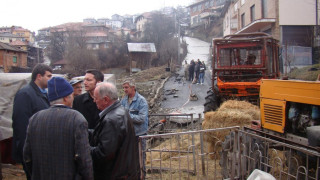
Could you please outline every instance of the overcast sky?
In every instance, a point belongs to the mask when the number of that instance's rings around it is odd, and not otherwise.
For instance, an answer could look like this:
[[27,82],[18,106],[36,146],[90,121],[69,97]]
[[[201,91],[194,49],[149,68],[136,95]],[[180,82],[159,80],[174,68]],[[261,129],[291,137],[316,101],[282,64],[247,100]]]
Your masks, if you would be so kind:
[[178,5],[186,6],[195,0],[1,0],[1,6],[0,27],[6,26],[9,27],[13,25],[22,27],[36,32],[41,28],[53,26],[69,22],[82,22],[86,18],[111,18],[111,15],[116,14],[122,15],[129,14],[131,15],[139,13],[148,12],[154,10],[158,10],[164,7],[171,6],[175,7]]

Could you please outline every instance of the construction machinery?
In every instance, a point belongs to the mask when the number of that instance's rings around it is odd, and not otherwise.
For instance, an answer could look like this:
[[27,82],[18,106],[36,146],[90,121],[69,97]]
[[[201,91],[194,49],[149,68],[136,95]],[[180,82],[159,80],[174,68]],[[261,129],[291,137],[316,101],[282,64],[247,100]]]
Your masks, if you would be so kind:
[[213,39],[212,46],[213,46],[212,51],[213,58],[212,65],[212,86],[208,92],[207,91],[206,101],[204,105],[204,112],[213,111],[217,109],[223,101],[230,99],[235,99],[246,100],[254,103],[258,103],[259,91],[262,78],[263,79],[270,79],[279,78],[279,50],[278,41],[272,38],[269,34],[263,33],[253,33],[249,34],[242,34],[228,35],[221,39]]
[[[320,81],[314,81],[262,79],[260,89],[260,107],[261,119],[252,122],[252,126],[244,128],[244,132],[238,134],[238,140],[234,131],[228,136],[222,144],[222,157],[220,163],[224,170],[223,173],[224,178],[230,177],[229,166],[241,163],[231,158],[230,154],[234,153],[236,149],[231,145],[237,141],[247,148],[238,148],[236,152],[241,153],[255,161],[252,165],[251,170],[258,168],[266,171],[270,171],[271,165],[270,149],[277,149],[283,153],[283,159],[278,158],[278,164],[287,168],[281,175],[285,174],[290,179],[320,179],[320,173],[319,165],[320,161]],[[251,139],[246,135],[251,134]],[[246,169],[248,166],[241,166]],[[272,171],[278,170],[275,167]],[[247,163],[249,160],[243,162]]]
[[261,84],[260,95],[261,123],[257,122],[257,124],[264,132],[281,137],[304,146],[320,146],[320,82],[310,81],[288,80],[263,80]]

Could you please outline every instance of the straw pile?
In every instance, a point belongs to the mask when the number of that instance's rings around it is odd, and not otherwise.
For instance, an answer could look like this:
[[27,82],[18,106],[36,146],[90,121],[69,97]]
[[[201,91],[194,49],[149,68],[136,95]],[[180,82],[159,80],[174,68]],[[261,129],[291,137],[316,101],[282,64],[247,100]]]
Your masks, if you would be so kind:
[[[192,147],[191,149],[192,141],[192,136],[190,135],[183,135],[179,137],[174,136],[166,140],[159,145],[152,148],[160,151],[164,151],[162,152],[153,152],[150,157],[150,153],[147,153],[146,163],[148,164],[152,161],[150,160],[160,159],[164,161],[169,159],[172,157],[179,156],[179,152],[166,152],[166,150],[172,150],[187,151],[192,152]],[[195,135],[194,138],[194,142],[195,146],[197,149],[200,148],[200,139],[198,135]],[[181,155],[185,155],[187,154],[183,154]]]
[[[244,101],[229,100],[224,102],[217,111],[209,112],[205,114],[204,122],[202,124],[202,129],[210,129],[221,128],[225,127],[238,126],[242,127],[245,126],[249,126],[252,120],[256,120],[260,119],[260,112],[259,107],[252,104],[248,102]],[[223,142],[225,136],[229,134],[229,131],[221,131],[217,132],[206,133],[204,137],[208,144],[208,151],[211,152],[217,151],[219,147],[216,147],[217,142]]]

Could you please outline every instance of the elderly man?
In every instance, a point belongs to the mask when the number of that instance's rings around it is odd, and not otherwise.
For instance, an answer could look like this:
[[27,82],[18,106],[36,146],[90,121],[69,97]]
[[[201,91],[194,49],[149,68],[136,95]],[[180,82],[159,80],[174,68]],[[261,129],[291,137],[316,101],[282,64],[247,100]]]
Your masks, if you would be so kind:
[[47,97],[47,92],[46,90],[48,81],[52,76],[52,69],[48,65],[42,64],[37,64],[34,68],[32,72],[31,78],[31,82],[17,92],[14,99],[12,119],[13,136],[12,151],[13,159],[18,163],[22,163],[25,172],[28,180],[31,179],[25,166],[23,162],[23,147],[25,142],[27,127],[29,123],[29,119],[32,115],[41,110],[49,108],[50,104]]
[[[148,127],[148,105],[146,99],[136,91],[134,79],[129,78],[124,80],[122,84],[123,89],[126,95],[121,101],[121,103],[125,108],[125,109],[129,111],[130,117],[132,118],[135,130],[137,144],[139,141],[139,136],[147,135]],[[141,175],[144,176],[145,172],[145,163],[146,155],[144,151],[143,153],[143,158],[142,165],[144,174]],[[142,139],[142,148],[143,152],[146,147],[146,143],[145,139]]]
[[51,107],[48,109],[40,111],[30,118],[28,127],[26,140],[24,148],[23,155],[28,171],[31,175],[31,178],[36,180],[41,179],[57,179],[61,180],[80,179],[84,179],[89,180],[93,179],[92,160],[90,154],[90,146],[88,140],[87,122],[83,116],[78,111],[71,109],[73,101],[73,89],[67,81],[61,77],[54,77],[48,81],[48,97],[51,103]]
[[90,139],[91,153],[93,161],[94,175],[94,180],[123,179],[137,179],[138,177],[139,167],[137,146],[136,146],[134,129],[130,117],[125,109],[123,108],[118,100],[117,88],[112,83],[98,83],[94,93],[94,100],[99,110],[101,110],[99,123],[93,132]]
[[75,97],[82,94],[82,84],[83,80],[73,79],[72,81],[71,79],[69,83],[72,85],[74,91],[73,92],[74,97]]
[[87,91],[87,92],[83,94],[76,97],[75,97],[73,105],[73,109],[74,109],[78,111],[85,117],[88,122],[88,128],[90,129],[94,129],[97,124],[99,120],[99,115],[100,111],[97,107],[93,100],[93,94],[97,83],[102,82],[104,81],[104,77],[103,73],[97,70],[93,69],[89,70],[87,70],[85,75],[84,82],[85,91]]

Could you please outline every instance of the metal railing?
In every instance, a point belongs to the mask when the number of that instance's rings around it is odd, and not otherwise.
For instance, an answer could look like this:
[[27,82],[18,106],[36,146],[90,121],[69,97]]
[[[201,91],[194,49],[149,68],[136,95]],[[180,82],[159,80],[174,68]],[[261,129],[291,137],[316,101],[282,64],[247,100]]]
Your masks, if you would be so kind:
[[[319,167],[320,153],[309,149],[291,145],[267,138],[248,131],[240,130],[239,126],[221,128],[181,132],[149,135],[139,137],[139,144],[140,162],[142,162],[142,153],[146,153],[146,160],[145,164],[146,172],[146,179],[246,179],[254,169],[259,169],[272,175],[277,179],[319,179]],[[146,149],[142,150],[141,144],[142,139],[147,141]]]

